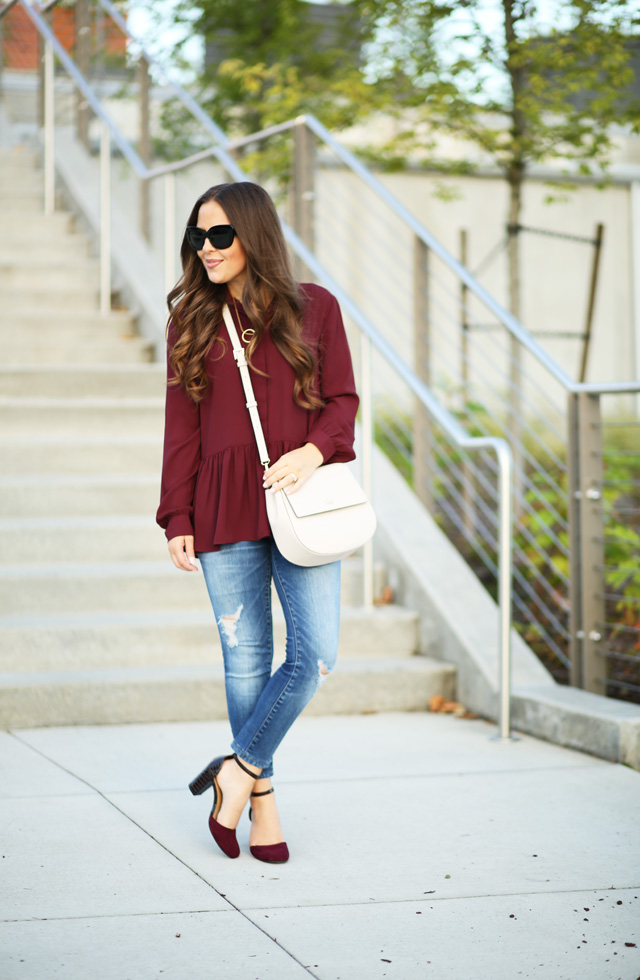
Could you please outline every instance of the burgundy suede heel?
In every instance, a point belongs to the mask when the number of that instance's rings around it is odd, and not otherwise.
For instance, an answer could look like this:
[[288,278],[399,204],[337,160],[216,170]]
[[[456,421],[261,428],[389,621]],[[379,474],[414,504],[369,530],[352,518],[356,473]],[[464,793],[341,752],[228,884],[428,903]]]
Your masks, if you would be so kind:
[[230,858],[237,858],[240,852],[235,829],[225,827],[216,821],[223,801],[222,791],[217,782],[217,777],[224,762],[229,759],[234,759],[240,768],[255,779],[259,776],[254,774],[238,759],[237,755],[233,754],[216,758],[188,785],[193,795],[200,795],[211,786],[214,794],[213,805],[209,818],[209,829],[215,841],[221,850]]
[[209,817],[209,827],[211,834],[219,848],[230,858],[237,858],[240,853],[240,849],[237,839],[235,829],[227,828],[217,822],[212,812]]
[[258,845],[250,846],[250,853],[257,859],[264,862],[273,864],[286,863],[289,859],[289,851],[286,842],[281,842],[270,845]]
[[[257,859],[266,863],[270,863],[274,864],[285,863],[289,860],[289,851],[286,842],[280,842],[275,844],[265,845],[256,845],[250,846],[250,853]],[[256,797],[269,795],[275,791],[273,787],[268,790],[251,794],[251,797]],[[249,814],[249,819],[252,820],[252,810],[250,807]]]

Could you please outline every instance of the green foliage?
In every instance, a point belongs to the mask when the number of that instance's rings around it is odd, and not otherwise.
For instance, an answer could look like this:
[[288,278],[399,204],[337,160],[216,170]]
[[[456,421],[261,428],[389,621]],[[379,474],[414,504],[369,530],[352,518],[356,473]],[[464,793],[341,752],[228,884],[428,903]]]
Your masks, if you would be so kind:
[[[530,593],[555,607],[555,614],[562,619],[568,615],[567,581],[570,577],[567,480],[564,465],[565,452],[559,444],[546,445],[539,438],[528,441],[526,449],[532,460],[527,466],[527,487],[514,523],[515,568],[529,590],[514,582],[515,591],[531,612],[524,617],[520,609],[514,610],[514,626],[559,680],[566,680],[566,672],[544,638],[543,626],[562,644],[554,624],[548,621]],[[640,513],[640,455],[636,449],[638,428],[633,426],[616,430],[607,434],[604,464],[603,504],[605,516],[604,558],[604,591],[614,597],[607,602],[608,645],[628,658],[640,653]],[[464,509],[468,500],[471,513],[481,498],[493,512],[496,503],[473,471],[464,469],[470,459],[492,484],[492,469],[479,456],[469,457],[455,449],[435,425],[429,429],[431,475],[428,488],[434,501],[434,517],[495,599],[496,583],[477,550],[464,534]],[[408,413],[397,413],[387,406],[376,411],[375,439],[410,485],[414,485],[414,418]],[[470,434],[500,434],[500,424],[481,404],[469,401],[461,403],[459,388],[442,383],[443,398]],[[625,663],[626,675],[635,683],[640,661]],[[495,547],[484,541],[480,542],[490,562],[496,563]],[[622,678],[618,665],[612,665],[612,675]]]
[[[638,121],[638,102],[621,96],[632,80],[628,38],[638,33],[640,22],[636,0],[558,0],[554,22],[545,24],[538,4],[529,0],[505,0],[491,8],[482,0],[448,3],[437,0],[354,0],[369,28],[373,67],[379,100],[384,94],[386,111],[394,112],[407,131],[419,132],[421,125],[465,138],[494,160],[512,181],[520,180],[529,163],[556,158],[564,162],[575,160],[581,173],[606,166],[611,147],[610,124]],[[416,146],[424,144],[424,133],[416,138]]]
[[386,406],[378,406],[374,416],[374,441],[379,446],[408,484],[413,487],[414,468],[413,463],[413,439],[412,420],[408,413],[403,413]]
[[[341,128],[354,122],[362,112],[364,84],[359,63],[359,22],[352,6],[340,7],[338,29],[334,44],[319,43],[321,28],[310,19],[308,4],[300,0],[199,0],[193,4],[185,2],[181,5],[182,15],[209,43],[213,57],[202,78],[204,106],[222,128],[231,133],[245,135],[292,119],[306,111],[315,114],[330,128]],[[198,15],[193,23],[194,9]]]

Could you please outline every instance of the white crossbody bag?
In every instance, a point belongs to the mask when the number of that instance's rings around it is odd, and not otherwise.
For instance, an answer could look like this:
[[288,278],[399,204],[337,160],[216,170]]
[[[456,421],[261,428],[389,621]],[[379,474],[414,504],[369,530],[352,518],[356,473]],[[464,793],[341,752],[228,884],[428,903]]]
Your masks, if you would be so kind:
[[[290,496],[281,490],[274,494],[269,490],[265,491],[268,518],[274,539],[281,554],[292,563],[305,566],[319,565],[344,558],[360,547],[373,536],[376,526],[376,518],[372,507],[347,464],[336,463],[320,466],[298,491]],[[261,462],[265,469],[271,465],[244,350],[229,310],[225,303],[223,315],[242,382]]]

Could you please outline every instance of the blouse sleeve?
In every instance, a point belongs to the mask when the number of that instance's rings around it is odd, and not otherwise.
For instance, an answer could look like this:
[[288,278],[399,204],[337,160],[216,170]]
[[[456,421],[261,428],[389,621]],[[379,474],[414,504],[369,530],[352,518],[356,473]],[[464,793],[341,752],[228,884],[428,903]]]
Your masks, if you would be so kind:
[[[164,444],[160,502],[156,517],[157,523],[164,528],[168,540],[180,535],[193,535],[193,506],[195,486],[201,455],[200,416],[199,407],[189,398],[181,385],[167,385],[166,396]],[[169,362],[167,368],[167,382],[176,376]]]
[[350,352],[339,306],[336,299],[326,291],[321,290],[327,302],[322,304],[322,322],[319,334],[319,360],[318,377],[320,394],[325,403],[314,421],[308,436],[308,441],[314,444],[322,454],[324,463],[332,461],[347,461],[356,457],[353,449],[355,422],[359,401],[356,391]]

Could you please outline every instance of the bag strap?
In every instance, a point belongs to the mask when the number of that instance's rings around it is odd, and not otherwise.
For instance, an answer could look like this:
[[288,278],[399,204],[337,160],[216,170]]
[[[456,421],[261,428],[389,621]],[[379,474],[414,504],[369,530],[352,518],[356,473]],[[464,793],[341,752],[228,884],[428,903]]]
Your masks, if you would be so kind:
[[249,366],[246,360],[245,351],[241,343],[228,306],[226,303],[223,308],[223,317],[233,349],[233,355],[239,370],[246,399],[246,405],[249,412],[261,462],[266,470],[271,463],[262,427],[251,379]]

